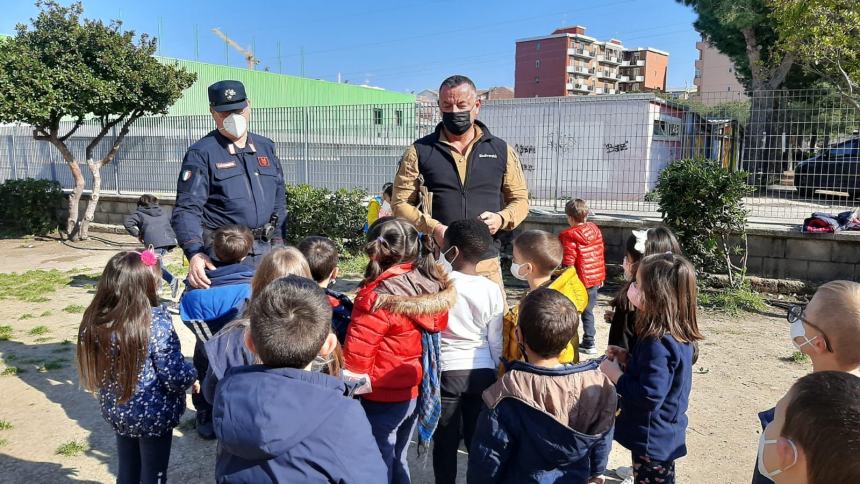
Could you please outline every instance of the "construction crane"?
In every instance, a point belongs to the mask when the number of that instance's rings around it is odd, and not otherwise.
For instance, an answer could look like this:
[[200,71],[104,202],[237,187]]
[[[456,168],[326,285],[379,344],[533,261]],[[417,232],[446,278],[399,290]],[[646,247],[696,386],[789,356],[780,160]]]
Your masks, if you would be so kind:
[[253,53],[250,49],[246,49],[242,47],[236,42],[231,39],[218,28],[213,28],[212,31],[227,44],[235,49],[245,57],[249,71],[250,70],[254,70],[256,65],[260,63],[259,59],[255,57]]

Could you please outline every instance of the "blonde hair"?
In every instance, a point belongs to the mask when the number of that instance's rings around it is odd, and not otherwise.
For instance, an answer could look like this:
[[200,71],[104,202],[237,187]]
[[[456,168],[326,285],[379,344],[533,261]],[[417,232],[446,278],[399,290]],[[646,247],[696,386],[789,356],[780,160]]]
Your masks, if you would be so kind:
[[860,366],[860,284],[851,281],[837,280],[820,286],[813,297],[816,307],[822,309],[814,314],[814,319],[811,319],[812,324],[820,327],[821,331],[825,333],[833,349],[836,359],[839,364],[855,368]]
[[307,278],[312,279],[310,267],[303,255],[297,248],[290,246],[273,249],[266,254],[259,263],[256,269],[255,274],[252,280],[252,298],[258,294],[273,281],[289,275],[295,275]]

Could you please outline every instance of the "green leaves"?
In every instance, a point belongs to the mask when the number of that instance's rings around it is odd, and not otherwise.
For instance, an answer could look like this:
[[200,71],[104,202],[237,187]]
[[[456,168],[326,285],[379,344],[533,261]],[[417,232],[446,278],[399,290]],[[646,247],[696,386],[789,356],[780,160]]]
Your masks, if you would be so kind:
[[309,185],[289,185],[285,188],[287,192],[287,214],[290,243],[297,244],[306,236],[319,235],[331,238],[345,256],[344,251],[354,253],[364,246],[363,226],[366,221],[366,202],[367,192],[362,189],[340,189],[334,192],[327,189],[313,187]]
[[196,79],[196,75],[178,67],[160,64],[153,58],[157,41],[144,33],[136,38],[134,31],[122,31],[120,22],[105,23],[99,20],[82,20],[83,8],[79,2],[65,7],[54,1],[37,1],[40,12],[29,27],[20,23],[16,29],[16,36],[0,43],[0,93],[0,122],[21,122],[33,125],[45,133],[56,127],[63,117],[82,117],[91,115],[102,118],[163,114]]
[[0,184],[0,233],[4,234],[27,235],[44,235],[58,228],[63,201],[63,193],[59,183],[49,180],[28,179],[18,180],[12,179]]
[[744,237],[748,212],[743,206],[743,197],[752,192],[752,188],[746,184],[746,172],[728,172],[717,161],[705,159],[685,159],[672,162],[660,175],[655,190],[658,196],[658,205],[665,223],[676,233],[685,253],[696,266],[706,271],[728,272],[731,280],[735,270],[744,268],[733,268],[730,259],[740,250],[745,253],[737,244],[736,239]]

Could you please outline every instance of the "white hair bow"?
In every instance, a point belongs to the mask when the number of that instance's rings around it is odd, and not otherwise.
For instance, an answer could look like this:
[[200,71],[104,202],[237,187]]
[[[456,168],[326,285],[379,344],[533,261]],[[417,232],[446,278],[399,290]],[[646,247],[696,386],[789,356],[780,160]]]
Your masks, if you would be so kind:
[[636,242],[634,248],[636,251],[643,255],[645,254],[645,249],[647,237],[648,229],[643,230],[633,230],[633,234],[636,239]]

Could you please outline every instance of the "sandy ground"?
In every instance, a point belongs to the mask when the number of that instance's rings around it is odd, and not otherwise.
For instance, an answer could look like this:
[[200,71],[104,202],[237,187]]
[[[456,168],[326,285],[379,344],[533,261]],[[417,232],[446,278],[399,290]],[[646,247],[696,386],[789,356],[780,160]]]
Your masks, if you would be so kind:
[[[0,325],[12,325],[13,331],[10,341],[0,341],[1,369],[14,365],[26,371],[16,376],[0,376],[0,420],[12,423],[12,429],[0,430],[0,482],[114,482],[117,467],[114,435],[100,415],[96,401],[80,389],[73,365],[74,345],[80,315],[62,311],[72,304],[87,306],[92,296],[91,280],[75,276],[70,284],[46,295],[49,301],[34,303],[10,299],[0,299]],[[689,455],[676,463],[679,483],[749,483],[755,457],[759,426],[756,413],[773,405],[796,379],[812,369],[809,364],[791,361],[793,348],[788,338],[788,327],[779,309],[767,314],[748,314],[735,318],[705,312],[700,323],[706,336],[694,377],[687,436]],[[130,237],[97,234],[98,238],[72,247],[54,239],[20,239],[0,240],[0,251],[3,255],[0,272],[21,272],[32,269],[80,270],[96,274],[117,249],[136,245]],[[211,482],[213,478],[215,443],[201,440],[188,425],[194,414],[190,407],[174,436],[169,476],[173,482]],[[418,483],[432,483],[432,465],[412,457],[413,480]],[[56,452],[59,445],[74,440],[86,443],[87,451],[69,458]],[[603,293],[597,310],[598,342],[605,342],[609,326],[602,323],[608,295]],[[191,333],[177,320],[175,324],[183,345],[183,352],[190,357],[194,345]],[[629,452],[616,445],[611,454],[610,469],[629,463]],[[31,335],[29,331],[40,324],[49,327],[47,334]],[[464,483],[465,453],[460,458],[460,474]],[[29,319],[18,319],[26,313],[35,316]],[[38,368],[46,362],[51,369]],[[178,250],[171,257],[178,261]]]

